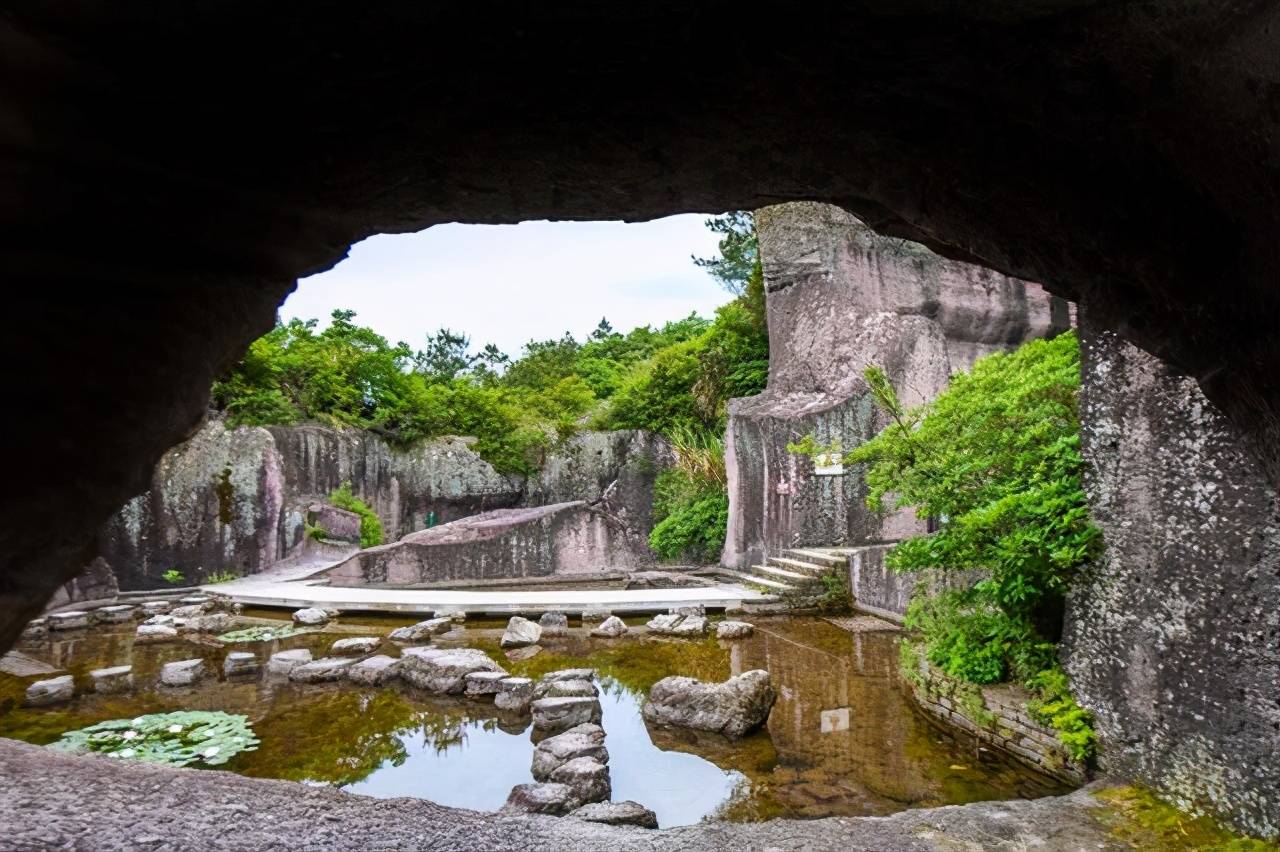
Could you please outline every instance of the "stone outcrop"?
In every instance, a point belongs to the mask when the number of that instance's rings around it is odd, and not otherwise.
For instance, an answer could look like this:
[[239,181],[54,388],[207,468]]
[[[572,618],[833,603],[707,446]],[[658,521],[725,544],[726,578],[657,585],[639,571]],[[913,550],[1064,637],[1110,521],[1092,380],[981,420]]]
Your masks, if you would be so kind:
[[875,405],[861,372],[870,365],[884,369],[907,406],[936,397],[954,372],[968,368],[978,357],[1068,328],[1069,307],[1034,284],[938,256],[919,244],[877,235],[846,211],[827,205],[806,202],[779,205],[758,211],[756,219],[766,282],[770,348],[769,387],[759,396],[731,401],[725,447],[731,509],[722,564],[742,568],[795,546],[853,544],[895,539],[924,530],[924,522],[905,512],[881,517],[866,509],[862,477],[833,466],[817,470],[813,460],[788,452],[787,445],[810,433],[824,446],[839,442],[846,451],[876,434],[888,422]]
[[1280,496],[1238,431],[1202,393],[1194,380],[1096,326],[1087,307],[1082,312],[1082,449],[1089,463],[1085,483],[1093,518],[1105,534],[1106,554],[1068,596],[1063,659],[1079,702],[1095,714],[1104,770],[1114,775],[1139,779],[1185,808],[1208,811],[1246,831],[1266,836],[1280,833],[1280,707],[1277,703],[1280,657]]
[[598,699],[591,697],[552,697],[533,701],[530,706],[532,713],[534,731],[544,735],[554,735],[588,723],[598,725],[601,719],[602,709]]
[[635,567],[653,561],[646,542],[607,513],[580,501],[529,508],[496,510],[407,535],[396,542],[363,550],[326,572],[333,585],[356,585],[370,583],[413,584],[460,580],[563,576]]
[[655,812],[636,802],[628,800],[621,802],[599,802],[586,805],[570,813],[569,816],[587,821],[619,826],[633,826],[650,829],[658,829],[658,822]]
[[767,671],[753,670],[737,675],[722,683],[706,683],[689,677],[677,676],[663,678],[652,686],[642,709],[643,717],[653,724],[692,728],[721,734],[731,739],[737,739],[766,723],[776,696]]
[[467,674],[482,671],[501,671],[500,667],[481,650],[472,648],[437,648],[411,647],[404,650],[401,656],[400,674],[403,680],[417,687],[433,693],[444,694],[459,694],[465,691]]

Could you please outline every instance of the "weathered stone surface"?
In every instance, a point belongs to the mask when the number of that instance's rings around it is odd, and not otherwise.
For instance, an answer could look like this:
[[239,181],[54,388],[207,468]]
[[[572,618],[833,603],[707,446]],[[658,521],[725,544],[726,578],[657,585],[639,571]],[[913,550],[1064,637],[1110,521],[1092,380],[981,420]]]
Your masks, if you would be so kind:
[[555,680],[544,680],[537,683],[535,687],[533,696],[535,700],[545,698],[568,697],[583,697],[596,698],[599,694],[598,688],[592,681],[584,679],[559,679]]
[[49,632],[49,621],[45,618],[37,618],[27,623],[24,627],[21,634],[21,638],[26,639],[33,639],[45,637]]
[[500,690],[500,681],[509,676],[505,673],[498,671],[469,672],[465,678],[465,694],[470,697],[485,695],[496,695]]
[[117,579],[108,562],[100,556],[93,559],[83,570],[57,588],[44,606],[47,610],[87,601],[114,600],[117,596],[119,591]]
[[306,626],[318,626],[326,624],[331,620],[329,615],[324,609],[312,607],[297,610],[292,615],[292,619],[295,623]]
[[567,785],[556,783],[534,783],[518,785],[513,789],[501,811],[508,812],[519,812],[560,816],[564,816],[582,805],[582,801],[578,799],[573,789]]
[[499,709],[520,714],[528,712],[532,699],[534,684],[531,678],[517,677],[505,677],[498,682],[498,690],[495,696],[495,706]]
[[625,589],[660,589],[694,587],[708,587],[714,585],[714,581],[691,574],[674,571],[645,571],[628,574]]
[[169,626],[171,627],[175,625],[175,617],[168,614],[157,614],[147,618],[140,623],[140,626]]
[[947,589],[968,588],[985,576],[985,572],[978,570],[924,570],[916,572],[897,572],[885,565],[885,557],[893,544],[876,544],[853,548],[849,556],[848,574],[850,595],[858,607],[900,622],[904,617],[913,593],[921,583],[929,594],[936,594]]
[[215,612],[183,619],[174,619],[179,632],[219,634],[232,630],[235,625],[235,617],[223,612]]
[[186,619],[198,617],[212,611],[213,607],[213,602],[207,598],[202,598],[196,603],[186,603],[192,599],[184,598],[179,606],[173,608],[167,613],[174,619]]
[[609,767],[591,757],[581,756],[571,759],[551,772],[550,782],[566,784],[572,789],[576,798],[585,803],[607,801],[612,793]]
[[722,734],[732,739],[743,736],[766,722],[776,696],[767,671],[755,670],[737,675],[722,683],[706,683],[692,678],[677,676],[664,678],[653,685],[642,710],[645,720],[657,724],[693,728]]
[[204,660],[199,658],[165,663],[161,669],[160,678],[160,685],[174,687],[189,686],[204,678],[206,671]]
[[566,615],[562,612],[544,612],[539,619],[538,624],[541,629],[542,634],[547,636],[562,635],[566,633],[568,628],[568,620]]
[[255,653],[244,651],[232,651],[225,656],[223,662],[223,671],[226,676],[237,676],[257,673],[260,668],[260,664]]
[[766,282],[770,345],[769,385],[762,395],[731,401],[725,454],[730,496],[729,528],[722,563],[743,569],[791,547],[893,540],[925,529],[909,510],[879,516],[866,508],[863,477],[847,474],[818,476],[813,461],[785,449],[798,435],[813,434],[820,443],[853,447],[877,433],[886,423],[861,375],[872,364],[883,368],[908,406],[936,397],[956,370],[966,369],[979,356],[1068,328],[1068,308],[1033,284],[939,256],[920,245],[877,235],[843,209],[802,201],[765,208],[756,215]]
[[311,650],[304,648],[274,652],[267,661],[267,670],[269,674],[287,676],[295,667],[312,662],[312,655]]
[[307,521],[312,527],[322,530],[325,539],[355,543],[360,543],[361,517],[354,512],[342,509],[324,502],[316,502],[307,507]]
[[500,641],[501,648],[517,648],[537,644],[542,636],[542,628],[536,623],[519,616],[512,616]]
[[430,692],[448,694],[458,694],[464,692],[466,675],[480,671],[501,671],[501,667],[480,650],[471,648],[457,648],[447,649],[424,647],[411,647],[404,650],[401,657],[401,678],[412,685]]
[[133,685],[132,667],[128,665],[118,666],[92,670],[90,676],[94,692],[101,694],[111,694],[129,691]]
[[732,640],[744,638],[751,636],[754,631],[754,627],[749,623],[737,621],[722,621],[716,625],[716,635],[718,639]]
[[1240,433],[1187,376],[1099,328],[1088,304],[1081,311],[1082,381],[1080,405],[1086,488],[1094,522],[1102,529],[1107,547],[1102,558],[1068,595],[1064,661],[1077,700],[1095,714],[1104,771],[1139,780],[1186,808],[1206,809],[1242,830],[1261,835],[1280,834],[1280,707],[1276,702],[1280,668],[1280,496]]
[[143,623],[138,626],[135,635],[135,643],[157,642],[176,638],[179,634],[175,627],[165,624],[151,624]]
[[535,780],[546,781],[551,779],[551,774],[559,767],[578,757],[588,757],[601,764],[607,764],[609,759],[608,751],[605,746],[605,732],[598,724],[584,723],[569,729],[564,732],[540,741],[535,747],[532,760],[531,771]]
[[701,615],[685,615],[678,612],[673,612],[657,616],[645,625],[654,634],[676,636],[690,638],[704,635],[707,628],[707,622],[705,617]]
[[297,665],[290,669],[288,676],[291,681],[306,683],[330,682],[339,680],[346,676],[348,669],[358,661],[353,657],[326,657]]
[[378,637],[350,637],[336,640],[330,647],[330,656],[361,656],[373,653],[381,646],[382,640]]
[[374,686],[383,685],[399,677],[400,660],[386,655],[376,655],[359,661],[346,668],[345,673],[346,678],[354,683],[367,686]]
[[212,609],[214,604],[214,597],[204,594],[194,594],[183,597],[179,599],[179,604],[186,606],[200,606]]
[[548,682],[568,680],[581,680],[594,681],[597,673],[594,668],[573,668],[569,669],[562,669],[549,672],[543,675],[538,679],[542,682]]
[[120,623],[132,621],[137,611],[137,607],[130,605],[112,605],[95,609],[95,618],[100,623]]
[[514,648],[505,651],[505,655],[507,659],[513,662],[528,660],[542,652],[543,648],[539,645],[530,645],[522,647]]
[[634,567],[653,561],[646,543],[617,524],[602,508],[575,501],[532,508],[498,509],[406,535],[400,540],[362,551],[326,572],[335,585],[356,585],[368,583],[417,583],[464,579],[506,578],[580,574]]
[[74,681],[72,675],[64,675],[57,677],[33,682],[26,688],[24,706],[46,706],[71,700],[74,696]]
[[611,615],[596,627],[591,630],[590,635],[598,637],[613,638],[621,636],[627,632],[628,628],[624,621],[616,616]]
[[148,616],[151,616],[168,613],[172,607],[172,602],[165,600],[158,600],[154,601],[146,601],[140,605],[141,611]]
[[585,723],[599,724],[601,717],[601,706],[597,698],[585,697],[561,697],[559,698],[546,698],[533,701],[530,706],[532,712],[534,729],[543,734],[553,734],[563,732]]
[[418,642],[426,640],[432,636],[445,633],[452,629],[454,622],[451,617],[436,617],[408,626],[396,629],[388,635],[391,640],[403,642]]
[[466,611],[461,609],[446,609],[433,612],[433,618],[441,618],[448,619],[457,624],[465,623],[467,619]]
[[569,814],[573,818],[616,826],[635,826],[650,829],[658,829],[658,821],[655,813],[637,802],[629,800],[621,802],[598,802],[585,805]]
[[67,611],[59,613],[54,613],[47,616],[49,628],[54,631],[63,631],[87,628],[91,622],[91,617],[89,613],[82,611]]
[[589,610],[584,610],[581,616],[581,620],[586,623],[602,622],[611,616],[611,611],[606,609],[591,609]]

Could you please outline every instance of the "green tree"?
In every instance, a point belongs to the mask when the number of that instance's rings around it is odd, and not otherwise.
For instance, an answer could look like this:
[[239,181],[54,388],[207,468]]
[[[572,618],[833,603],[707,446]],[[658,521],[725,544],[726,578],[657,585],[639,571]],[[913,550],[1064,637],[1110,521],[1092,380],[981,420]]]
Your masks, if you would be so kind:
[[735,295],[744,294],[752,277],[758,273],[760,265],[759,247],[753,214],[748,211],[735,211],[705,219],[705,226],[712,231],[722,235],[718,245],[720,256],[711,258],[693,258],[694,264],[705,270],[727,290]]

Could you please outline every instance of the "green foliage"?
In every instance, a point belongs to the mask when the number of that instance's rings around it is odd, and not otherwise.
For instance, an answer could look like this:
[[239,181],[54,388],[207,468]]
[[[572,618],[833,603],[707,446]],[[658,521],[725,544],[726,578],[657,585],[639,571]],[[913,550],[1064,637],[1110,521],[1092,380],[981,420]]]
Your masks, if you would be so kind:
[[1056,730],[1060,740],[1074,760],[1085,760],[1093,754],[1097,744],[1092,715],[1078,704],[1071,694],[1066,674],[1055,665],[1039,672],[1025,684],[1035,693],[1035,697],[1027,703],[1027,710],[1033,719]]
[[828,613],[841,612],[849,609],[851,598],[845,571],[840,570],[835,570],[824,573],[819,579],[823,590],[816,603],[818,609],[822,612]]
[[226,583],[238,579],[238,575],[233,571],[227,570],[210,573],[204,579],[204,584],[209,585]]
[[1094,817],[1110,828],[1111,832],[1125,847],[1146,852],[1163,852],[1167,850],[1182,850],[1190,852],[1275,852],[1280,846],[1273,840],[1269,841],[1239,835],[1222,826],[1210,817],[1189,814],[1162,800],[1146,788],[1134,786],[1105,788],[1093,794],[1108,806],[1090,811]]
[[314,541],[323,541],[329,538],[330,532],[321,525],[308,523],[304,521],[304,533],[307,538]]
[[329,495],[329,502],[338,508],[353,512],[360,516],[360,543],[363,548],[373,547],[383,543],[384,534],[380,520],[375,512],[361,500],[353,495],[350,482],[346,481]]
[[162,574],[162,578],[168,583],[172,585],[180,585],[186,581],[185,575],[180,571],[176,569],[168,569]]
[[718,245],[720,256],[715,258],[694,258],[694,264],[704,269],[730,292],[740,296],[745,292],[752,277],[760,274],[760,262],[759,247],[753,214],[748,211],[733,211],[705,220],[706,227],[712,231],[723,235]]
[[650,547],[663,558],[671,561],[680,560],[701,564],[718,561],[724,542],[728,515],[728,497],[722,486],[718,488],[693,481],[679,468],[664,470],[659,476],[655,488],[654,518],[656,522],[649,539]]
[[79,730],[64,733],[61,739],[48,747],[59,751],[103,753],[112,756],[175,766],[202,765],[211,766],[223,764],[239,753],[256,749],[259,743],[245,716],[206,711],[177,711],[102,722]]
[[286,638],[304,633],[313,632],[289,623],[279,625],[257,626],[235,630],[221,634],[216,638],[221,642],[229,644],[269,641]]

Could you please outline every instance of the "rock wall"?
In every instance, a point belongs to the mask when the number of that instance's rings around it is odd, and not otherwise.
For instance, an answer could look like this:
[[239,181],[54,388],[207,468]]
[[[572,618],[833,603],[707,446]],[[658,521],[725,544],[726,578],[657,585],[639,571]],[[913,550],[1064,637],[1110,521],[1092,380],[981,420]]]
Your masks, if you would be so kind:
[[[386,542],[425,528],[430,512],[438,525],[494,509],[586,499],[643,540],[650,529],[653,481],[669,454],[660,440],[639,432],[581,433],[550,457],[537,478],[499,474],[461,438],[438,439],[401,452],[369,432],[313,425],[227,428],[212,419],[188,441],[164,454],[147,492],[129,501],[99,532],[99,559],[126,590],[164,586],[163,572],[175,568],[192,584],[220,571],[248,575],[265,569],[294,552],[304,540],[308,508],[345,482],[380,515]],[[77,577],[76,588],[90,581]]]
[[767,207],[756,215],[766,282],[770,348],[770,375],[767,389],[759,396],[730,401],[726,444],[730,497],[729,529],[722,562],[740,568],[788,547],[865,543],[897,539],[923,529],[922,522],[905,513],[877,517],[864,509],[865,485],[855,470],[834,476],[816,475],[811,460],[787,452],[786,445],[812,432],[822,444],[838,440],[849,450],[886,425],[860,374],[873,363],[886,371],[908,406],[926,401],[944,389],[952,373],[969,367],[980,356],[1070,327],[1068,304],[1045,293],[1038,285],[940,257],[915,243],[879,236],[839,207],[805,202]]
[[1107,549],[1104,558],[1068,597],[1063,659],[1079,701],[1096,714],[1105,770],[1148,783],[1188,810],[1213,812],[1247,833],[1280,835],[1280,620],[1280,502],[1259,461],[1246,451],[1240,433],[1202,393],[1195,381],[1093,324],[1086,309],[1081,318],[1083,373],[1081,400],[1082,446],[1090,465],[1086,486],[1094,520],[1104,531]]
[[628,569],[653,562],[645,541],[609,515],[581,500],[529,508],[496,510],[411,534],[395,542],[363,550],[326,573],[333,585],[360,585],[370,583],[406,585],[452,581],[586,574],[613,569]]
[[859,609],[871,612],[899,623],[903,621],[913,593],[919,583],[924,583],[926,591],[933,593],[950,588],[963,588],[973,585],[985,575],[982,571],[929,570],[904,573],[896,572],[886,565],[885,558],[892,545],[883,544],[864,546],[850,549],[848,566],[849,592],[852,605]]

